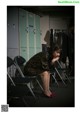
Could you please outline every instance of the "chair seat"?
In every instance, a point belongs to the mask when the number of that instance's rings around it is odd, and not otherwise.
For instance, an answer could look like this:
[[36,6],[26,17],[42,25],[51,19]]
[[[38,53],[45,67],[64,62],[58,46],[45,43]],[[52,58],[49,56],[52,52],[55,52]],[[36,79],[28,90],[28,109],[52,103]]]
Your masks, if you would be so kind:
[[37,77],[35,76],[27,76],[27,75],[24,77],[17,77],[13,78],[14,82],[21,83],[28,83],[32,80],[30,79],[35,79]]
[[34,79],[38,76],[34,75],[26,75],[24,76],[31,79]]

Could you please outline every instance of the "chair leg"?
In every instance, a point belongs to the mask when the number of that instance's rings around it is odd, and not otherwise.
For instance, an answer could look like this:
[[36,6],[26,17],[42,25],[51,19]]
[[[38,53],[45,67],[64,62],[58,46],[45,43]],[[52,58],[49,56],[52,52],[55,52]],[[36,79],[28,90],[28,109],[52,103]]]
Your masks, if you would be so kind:
[[71,81],[67,75],[66,73],[65,75],[66,77],[71,84]]
[[10,75],[7,73],[9,78],[11,81],[13,85],[14,87],[15,85],[15,84]]
[[43,88],[37,78],[36,81],[43,92]]
[[59,86],[59,85],[54,75],[52,74],[53,79],[54,79],[56,84]]
[[56,67],[55,69],[57,73],[61,79],[64,85],[66,86],[66,84],[63,80],[60,74],[57,69]]
[[36,99],[36,97],[34,93],[31,88],[29,83],[26,84],[34,98]]

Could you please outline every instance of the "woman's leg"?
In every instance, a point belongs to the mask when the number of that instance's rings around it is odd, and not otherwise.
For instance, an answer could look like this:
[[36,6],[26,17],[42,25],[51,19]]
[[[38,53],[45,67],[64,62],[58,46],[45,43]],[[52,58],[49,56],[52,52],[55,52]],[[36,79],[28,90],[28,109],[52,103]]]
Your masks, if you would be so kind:
[[49,88],[50,82],[50,73],[47,71],[46,71],[42,73],[41,76],[42,81],[43,85],[44,93],[45,94],[48,96],[52,95],[51,94],[51,92]]

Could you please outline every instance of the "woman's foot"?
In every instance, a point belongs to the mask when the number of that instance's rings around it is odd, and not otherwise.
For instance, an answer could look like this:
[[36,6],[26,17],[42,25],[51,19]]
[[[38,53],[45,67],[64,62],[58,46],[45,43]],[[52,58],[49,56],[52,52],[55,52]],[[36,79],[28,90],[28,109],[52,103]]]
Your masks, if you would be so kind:
[[51,91],[44,91],[44,94],[48,96],[50,96],[52,94]]
[[55,96],[55,93],[50,91],[45,91],[44,94],[45,97],[51,98]]

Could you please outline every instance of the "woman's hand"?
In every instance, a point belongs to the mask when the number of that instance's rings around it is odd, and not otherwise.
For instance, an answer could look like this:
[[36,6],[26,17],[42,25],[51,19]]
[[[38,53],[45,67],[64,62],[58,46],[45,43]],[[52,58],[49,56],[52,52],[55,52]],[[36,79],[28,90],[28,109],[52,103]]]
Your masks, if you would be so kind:
[[57,58],[53,58],[51,62],[52,64],[57,61],[58,61],[60,57],[55,57]]

